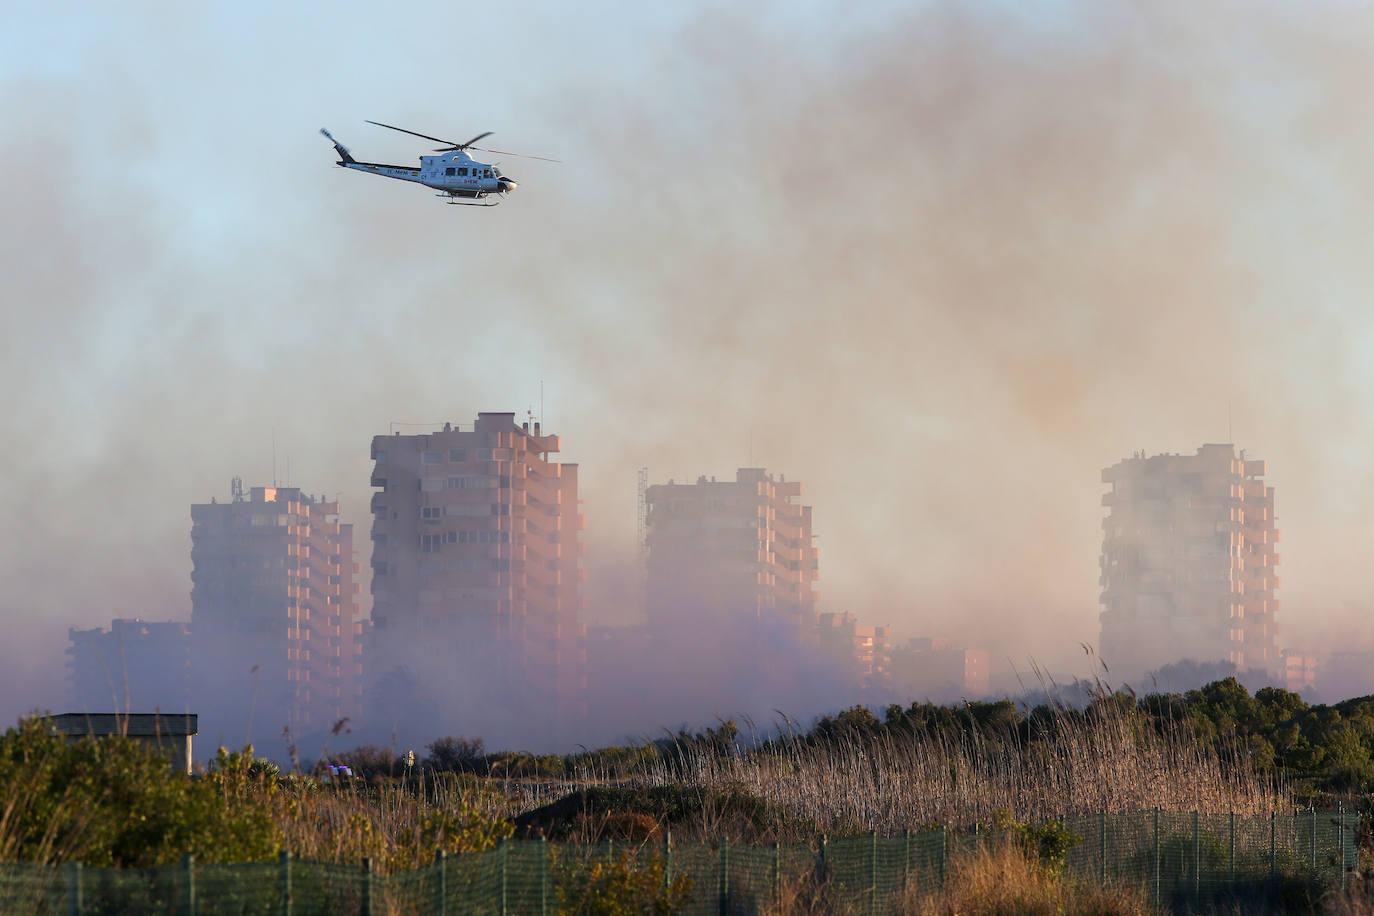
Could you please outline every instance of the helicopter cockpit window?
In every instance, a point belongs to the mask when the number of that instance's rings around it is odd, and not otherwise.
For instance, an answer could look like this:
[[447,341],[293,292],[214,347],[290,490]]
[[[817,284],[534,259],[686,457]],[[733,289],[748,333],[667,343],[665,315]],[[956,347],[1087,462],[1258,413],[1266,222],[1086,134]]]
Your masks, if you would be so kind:
[[491,170],[487,168],[484,172],[483,177],[491,178]]

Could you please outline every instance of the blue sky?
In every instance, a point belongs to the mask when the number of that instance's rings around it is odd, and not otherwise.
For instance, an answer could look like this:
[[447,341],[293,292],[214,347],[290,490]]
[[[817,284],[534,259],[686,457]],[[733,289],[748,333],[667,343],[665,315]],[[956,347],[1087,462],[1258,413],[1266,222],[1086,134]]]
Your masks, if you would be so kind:
[[[1338,3],[1310,5],[1299,18],[1279,4],[945,4],[644,4],[456,6],[391,14],[374,5],[25,5],[0,30],[0,147],[7,214],[0,226],[6,441],[4,581],[0,610],[23,638],[0,652],[2,714],[59,702],[64,629],[127,616],[183,620],[189,613],[189,504],[226,495],[230,476],[267,481],[273,435],[297,485],[344,499],[345,514],[366,525],[367,441],[394,421],[470,422],[476,410],[539,410],[582,466],[588,517],[589,618],[629,616],[635,468],[657,481],[730,474],[749,458],[803,481],[822,546],[822,605],[913,635],[943,630],[1009,657],[1067,664],[1096,631],[1101,469],[1136,450],[1186,452],[1226,437],[1228,403],[1238,445],[1269,461],[1284,532],[1284,623],[1292,645],[1372,642],[1363,554],[1374,493],[1363,469],[1370,398],[1370,123],[1364,43],[1374,32],[1367,12]],[[363,123],[368,118],[460,140],[489,129],[493,146],[564,160],[502,162],[522,186],[506,205],[482,212],[444,206],[420,189],[337,170],[322,125],[362,157],[406,161],[429,146]]]

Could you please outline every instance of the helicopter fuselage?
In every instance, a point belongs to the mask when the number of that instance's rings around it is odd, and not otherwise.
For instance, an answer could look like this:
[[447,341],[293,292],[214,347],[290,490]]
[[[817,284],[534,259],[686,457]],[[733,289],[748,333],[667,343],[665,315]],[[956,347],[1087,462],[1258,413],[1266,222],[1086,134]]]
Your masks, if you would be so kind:
[[497,192],[514,190],[516,182],[502,176],[498,167],[477,161],[460,150],[432,156],[421,156],[419,168],[388,164],[341,160],[337,163],[343,167],[389,178],[417,183],[457,197],[478,197]]

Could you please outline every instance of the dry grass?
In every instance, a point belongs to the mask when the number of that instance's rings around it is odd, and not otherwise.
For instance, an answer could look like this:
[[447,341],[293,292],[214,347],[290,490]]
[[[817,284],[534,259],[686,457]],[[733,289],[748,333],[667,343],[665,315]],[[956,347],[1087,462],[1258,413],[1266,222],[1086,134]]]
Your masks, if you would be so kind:
[[1322,913],[1331,916],[1374,916],[1374,877],[1368,875],[1352,879],[1344,889],[1334,888],[1322,898]]
[[913,895],[901,901],[897,909],[903,913],[935,913],[965,916],[1128,916],[1141,916],[1152,911],[1148,897],[1138,888],[1109,887],[1069,880],[1044,867],[1015,844],[1007,843],[991,849],[982,849],[953,860],[946,887],[938,894],[920,897]]
[[466,781],[443,780],[436,782],[421,779],[409,789],[393,784],[370,785],[358,783],[318,787],[288,784],[274,799],[273,811],[283,847],[299,858],[352,865],[369,856],[380,874],[392,873],[429,865],[439,850],[452,854],[488,849],[513,831],[509,822],[503,819],[504,799],[488,788]]
[[[986,733],[971,729],[951,735],[881,736],[872,740],[844,739],[812,744],[794,737],[724,757],[691,745],[682,747],[682,764],[647,767],[638,780],[650,785],[681,785],[706,790],[743,789],[798,822],[835,835],[869,832],[891,833],[923,825],[989,823],[1000,813],[1024,822],[1038,823],[1063,815],[1146,810],[1157,806],[1165,810],[1257,814],[1280,808],[1289,802],[1284,791],[1238,756],[1227,759],[1196,741],[1180,726],[1161,735],[1131,710],[1109,710],[1091,717],[1059,713],[1054,741],[1020,742],[1014,733]],[[702,823],[707,832],[721,825]]]

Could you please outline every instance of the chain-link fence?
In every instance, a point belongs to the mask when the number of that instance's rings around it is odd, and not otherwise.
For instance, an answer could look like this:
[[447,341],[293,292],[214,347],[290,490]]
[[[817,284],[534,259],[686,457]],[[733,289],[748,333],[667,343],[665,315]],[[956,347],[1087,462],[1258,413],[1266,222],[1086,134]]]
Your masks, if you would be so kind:
[[[937,893],[960,858],[1007,840],[1010,831],[941,828],[892,836],[860,836],[798,844],[752,845],[657,842],[587,845],[515,839],[483,853],[438,858],[431,867],[385,876],[375,874],[369,861],[353,866],[299,861],[283,853],[276,863],[200,864],[188,857],[180,865],[146,869],[117,869],[0,864],[0,912],[68,914],[142,913],[201,914],[544,914],[590,911],[598,893],[661,903],[684,913],[750,913],[798,910],[870,914],[906,912],[924,895]],[[1359,819],[1344,810],[1250,817],[1154,811],[1072,817],[1059,823],[1064,870],[1077,880],[1142,888],[1160,910],[1200,911],[1216,905],[1270,899],[1295,881],[1314,888],[1329,888],[1345,881],[1357,866],[1355,836]]]

